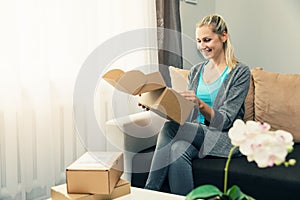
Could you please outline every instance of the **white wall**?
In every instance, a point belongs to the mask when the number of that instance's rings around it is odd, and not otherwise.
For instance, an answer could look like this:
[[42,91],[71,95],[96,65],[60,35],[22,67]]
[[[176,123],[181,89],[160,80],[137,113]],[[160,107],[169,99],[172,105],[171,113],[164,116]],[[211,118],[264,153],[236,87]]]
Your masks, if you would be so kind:
[[[211,13],[220,13],[225,19],[229,28],[236,54],[239,60],[249,65],[251,68],[259,66],[269,71],[285,73],[300,73],[298,54],[300,45],[300,1],[296,0],[242,0],[244,1],[236,0],[217,1],[211,0],[199,0],[197,5],[189,4],[181,0],[181,12],[183,33],[191,35],[192,32],[189,27],[195,28],[195,23],[205,15]],[[186,50],[183,50],[185,55]]]
[[183,40],[182,38],[183,46],[183,58],[185,59],[183,63],[183,68],[189,68],[193,65],[200,62],[203,58],[196,48],[196,42],[194,46],[189,45],[187,40],[191,40],[195,41],[195,28],[196,24],[200,21],[203,16],[213,13],[215,9],[215,1],[202,0],[198,0],[198,4],[193,4],[185,2],[185,0],[181,0],[180,5],[181,23],[183,35]]

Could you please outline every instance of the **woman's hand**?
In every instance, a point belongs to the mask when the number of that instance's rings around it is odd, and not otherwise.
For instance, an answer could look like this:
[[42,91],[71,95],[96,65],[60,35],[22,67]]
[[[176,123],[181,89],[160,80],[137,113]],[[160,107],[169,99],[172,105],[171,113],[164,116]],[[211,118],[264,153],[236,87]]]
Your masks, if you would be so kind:
[[197,104],[200,110],[204,108],[205,104],[204,102],[199,99],[196,95],[194,91],[190,90],[187,91],[180,92],[180,94],[186,98],[186,99],[191,101]]
[[196,95],[194,91],[190,90],[186,91],[179,92],[179,93],[188,100],[189,100],[195,103],[199,103],[200,101],[198,97]]
[[209,107],[209,106],[196,96],[195,92],[193,91],[184,91],[179,93],[186,98],[188,100],[195,102],[198,106],[199,110],[203,115],[206,119],[206,120],[210,121],[214,115],[214,110]]

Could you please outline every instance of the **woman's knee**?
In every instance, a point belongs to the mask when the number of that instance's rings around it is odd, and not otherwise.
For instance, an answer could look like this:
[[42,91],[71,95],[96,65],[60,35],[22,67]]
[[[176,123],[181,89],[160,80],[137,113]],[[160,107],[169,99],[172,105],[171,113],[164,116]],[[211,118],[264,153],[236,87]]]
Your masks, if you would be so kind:
[[167,121],[164,125],[161,131],[161,134],[166,135],[172,138],[175,137],[176,134],[178,130],[180,125],[177,123],[173,121]]
[[173,162],[180,158],[184,160],[186,162],[191,163],[192,159],[193,159],[198,156],[198,151],[192,144],[188,142],[183,140],[179,140],[179,141],[174,142],[171,147],[171,151],[170,155],[171,157],[171,161]]
[[171,154],[172,158],[178,158],[184,154],[187,150],[191,144],[186,141],[182,140],[180,140],[175,142],[174,142],[171,147]]

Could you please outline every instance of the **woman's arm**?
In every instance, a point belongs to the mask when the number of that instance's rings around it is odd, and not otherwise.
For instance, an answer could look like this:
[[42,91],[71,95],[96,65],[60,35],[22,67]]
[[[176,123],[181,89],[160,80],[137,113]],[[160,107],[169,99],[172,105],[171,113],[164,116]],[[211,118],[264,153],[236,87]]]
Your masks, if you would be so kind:
[[223,91],[217,97],[215,101],[213,109],[214,109],[214,114],[213,118],[211,118],[209,126],[219,129],[217,130],[228,130],[232,125],[235,119],[243,119],[244,115],[244,103],[246,96],[248,92],[250,81],[250,71],[247,66],[243,65],[236,68],[234,72],[230,72],[232,73],[228,81],[224,84],[223,88],[219,89]]

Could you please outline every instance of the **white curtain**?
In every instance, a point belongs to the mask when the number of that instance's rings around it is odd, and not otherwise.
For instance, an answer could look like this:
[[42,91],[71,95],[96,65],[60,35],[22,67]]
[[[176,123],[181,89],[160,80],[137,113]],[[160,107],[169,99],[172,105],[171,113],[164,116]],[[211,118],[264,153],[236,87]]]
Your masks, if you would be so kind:
[[[65,182],[65,168],[86,150],[78,137],[74,123],[73,98],[74,85],[80,68],[90,53],[105,41],[114,36],[130,30],[147,27],[155,27],[155,4],[153,0],[85,0],[2,0],[0,4],[0,24],[1,28],[0,41],[0,200],[21,199],[45,199],[50,196],[50,187],[60,184]],[[101,82],[96,95],[95,111],[101,127],[107,119],[112,118],[111,103],[112,89]],[[137,51],[121,57],[113,62],[114,67],[121,68],[126,66],[137,67],[157,63],[156,53],[149,51]],[[105,136],[99,143],[99,148],[105,150]],[[89,120],[84,118],[83,123]],[[132,112],[137,112],[133,108]]]

